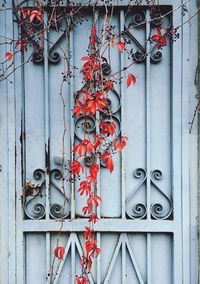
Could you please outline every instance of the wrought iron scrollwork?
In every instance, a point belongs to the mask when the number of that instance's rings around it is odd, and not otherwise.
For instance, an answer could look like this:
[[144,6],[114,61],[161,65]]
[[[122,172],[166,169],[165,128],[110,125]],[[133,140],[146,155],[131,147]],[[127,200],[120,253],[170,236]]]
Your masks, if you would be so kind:
[[103,63],[102,65],[102,69],[103,75],[107,76],[110,75],[111,71],[111,66],[107,63]]
[[84,116],[80,115],[75,121],[75,132],[76,136],[80,141],[84,139],[85,134],[90,134],[94,132],[96,128],[96,122],[94,118],[94,117],[87,115],[88,116]]
[[127,197],[126,204],[126,212],[128,217],[132,219],[143,219],[146,217],[147,211],[145,201],[141,202],[135,202],[135,198],[139,191],[142,190],[142,186],[145,186],[147,175],[146,170],[142,168],[139,168],[135,170],[134,174],[135,178],[140,179],[140,181],[135,190]]
[[[45,194],[46,186],[46,178],[45,171],[41,169],[34,170],[33,176],[34,180],[38,183],[34,183],[30,181],[26,183],[25,192],[25,198],[24,211],[27,218],[34,219],[41,219],[45,217],[46,213],[46,203],[45,199],[46,193]],[[58,193],[62,195],[62,202],[55,201],[50,204],[50,217],[55,219],[66,218],[70,213],[70,201],[65,195],[63,191],[57,184],[57,182],[62,180],[63,176],[61,171],[58,169],[52,169],[49,173],[49,179],[50,197],[51,195],[51,191],[56,189]]]
[[58,169],[54,169],[50,171],[50,188],[51,190],[56,189],[58,193],[62,195],[63,196],[62,203],[54,202],[54,203],[50,205],[50,213],[51,217],[55,219],[66,218],[70,213],[70,201],[66,196],[62,189],[57,185],[55,181],[61,181],[63,177],[62,172]]
[[159,170],[155,170],[151,172],[151,183],[153,187],[157,190],[164,199],[165,201],[165,207],[163,204],[156,202],[158,203],[152,203],[151,206],[151,214],[152,218],[157,219],[167,219],[172,215],[173,207],[172,201],[159,187],[156,182],[157,181],[161,180],[163,177],[162,172]]
[[[15,20],[19,25],[22,31],[21,36],[21,38],[22,42],[24,38],[27,39],[32,46],[33,47],[32,60],[35,64],[43,64],[44,62],[44,40],[40,34],[40,30],[42,33],[44,29],[44,25],[49,25],[49,31],[51,31],[55,30],[55,26],[53,20],[51,23],[45,24],[42,20],[41,22],[37,20],[36,16],[31,23],[27,21],[22,26],[21,23],[21,19],[23,16],[21,12],[22,8],[26,8],[30,9],[30,7],[29,0],[24,0],[26,1],[23,1],[19,4],[15,4],[15,1],[13,1],[13,9],[15,17]],[[68,30],[67,24],[63,16],[63,21],[61,22],[58,18],[57,22],[57,29],[58,27],[59,25],[59,31],[57,30],[58,37],[55,42],[51,42],[49,41],[51,43],[51,47],[48,52],[47,56],[48,56],[49,63],[55,64],[59,62],[61,58],[61,56],[57,49],[58,49],[63,38],[66,37],[66,33]],[[48,19],[49,16],[49,11],[51,11],[51,7],[45,9],[45,12],[47,16]],[[34,35],[30,36],[32,30],[34,30]],[[34,8],[34,0],[32,4]],[[62,30],[61,27],[62,23],[63,25]],[[27,6],[25,5],[27,2]]]
[[93,154],[89,156],[87,156],[84,158],[84,162],[86,167],[90,167],[93,163],[94,165],[95,160],[95,156]]
[[141,9],[137,11],[133,14],[132,19],[132,25],[140,27],[144,25],[145,24],[146,16],[145,11]]
[[[134,62],[137,63],[141,63],[145,62],[147,56],[147,41],[149,41],[149,38],[147,38],[145,39],[144,43],[141,43],[134,34],[135,29],[139,29],[139,28],[143,29],[144,33],[146,32],[145,28],[146,22],[146,13],[145,9],[140,9],[132,11],[129,11],[126,15],[126,23],[124,27],[124,35],[126,36],[127,40],[135,44],[136,48],[135,52],[132,52],[132,57]],[[156,9],[151,9],[150,14],[150,24],[151,28],[165,28],[165,30],[169,29],[171,25],[171,19],[169,18],[166,20],[167,17],[163,18],[162,15],[161,11],[155,8]],[[159,51],[157,47],[155,44],[151,43],[150,58],[152,63],[159,63],[162,58],[162,52],[159,48]],[[149,37],[152,36],[149,33]]]
[[46,206],[44,200],[44,192],[46,184],[45,177],[45,172],[41,169],[36,169],[33,174],[34,178],[37,183],[35,184],[31,182],[27,182],[26,184],[25,191],[25,198],[26,198],[24,206],[24,210],[27,217],[31,219],[40,219],[44,217],[46,212]]
[[126,203],[126,212],[128,217],[132,219],[145,219],[147,215],[147,210],[150,210],[150,214],[152,219],[161,219],[163,220],[171,218],[173,211],[173,205],[172,201],[160,188],[157,184],[157,180],[158,181],[162,179],[162,172],[159,170],[155,170],[150,173],[150,179],[151,189],[153,188],[152,187],[157,191],[162,199],[162,201],[155,202],[151,203],[150,208],[147,208],[145,192],[143,190],[143,198],[139,194],[145,187],[146,189],[147,174],[146,170],[142,168],[137,168],[134,174],[135,178],[141,179],[135,190],[130,193],[127,198]]

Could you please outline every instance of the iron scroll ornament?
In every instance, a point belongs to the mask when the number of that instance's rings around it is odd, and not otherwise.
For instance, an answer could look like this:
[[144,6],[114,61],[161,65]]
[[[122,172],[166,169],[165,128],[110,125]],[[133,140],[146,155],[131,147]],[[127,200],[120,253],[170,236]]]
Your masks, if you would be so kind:
[[[141,44],[139,40],[133,35],[134,29],[143,28],[145,32],[145,27],[146,23],[148,20],[146,17],[146,13],[145,9],[134,9],[134,11],[129,11],[126,15],[126,16],[123,35],[124,35],[127,42],[128,43],[134,43],[137,49],[134,53],[132,48],[132,58],[135,63],[144,63],[148,55],[146,46],[148,41],[150,40],[151,34],[146,38],[144,44]],[[153,28],[164,28],[165,31],[169,30],[171,26],[171,19],[169,16],[168,23],[164,23],[163,20],[162,14],[160,10],[154,8],[150,13],[150,27]],[[162,53],[161,49],[158,49],[156,45],[151,44],[150,48],[150,52],[149,56],[152,63],[158,63],[161,61],[162,57]],[[165,32],[163,36],[167,36],[167,32]],[[150,30],[150,34],[151,32],[151,28]]]
[[[18,24],[21,31],[21,42],[25,37],[31,43],[33,47],[32,60],[35,64],[44,64],[44,39],[37,35],[42,31],[47,23],[37,21],[35,18],[31,23],[26,23],[21,26],[21,8],[24,7],[30,8],[29,5],[29,0],[25,0],[20,3],[16,5],[14,0],[13,1],[13,5],[14,9],[15,20]],[[141,44],[139,40],[134,36],[132,31],[136,28],[144,28],[145,32],[145,25],[148,20],[146,17],[146,9],[144,6],[143,8],[134,6],[131,9],[130,6],[128,10],[125,14],[125,21],[124,30],[123,34],[127,40],[135,44],[137,49],[132,54],[133,61],[136,63],[141,63],[145,61],[147,56],[146,51],[146,42],[150,39],[146,38],[145,43]],[[48,59],[50,64],[56,64],[60,62],[62,53],[64,57],[65,56],[61,46],[62,46],[62,42],[66,36],[66,34],[72,29],[74,24],[63,14],[63,16],[59,18],[56,27],[54,22],[48,23],[49,29],[52,32],[56,31],[57,35],[56,39],[52,42],[48,40],[50,47],[48,51]],[[162,12],[159,8],[155,7],[150,9],[150,22],[152,28],[157,28],[164,27],[165,30],[169,30],[171,26],[171,20],[170,16],[167,24],[163,22]],[[156,45],[151,45],[150,58],[152,63],[158,63],[162,58],[162,51],[157,49]],[[108,66],[105,62],[102,67],[105,75],[110,73],[109,64]],[[45,14],[49,17],[49,11],[51,11],[51,7],[47,5],[44,10],[45,10]],[[34,36],[30,36],[28,31],[32,28],[37,31]],[[63,8],[63,13],[65,11]],[[82,19],[84,15],[83,12]]]
[[[112,143],[116,138],[120,136],[121,132],[121,122],[120,117],[121,101],[121,97],[119,93],[114,89],[110,90],[106,99],[108,103],[110,111],[111,109],[113,114],[99,112],[100,122],[114,122],[116,127],[116,131],[115,135],[107,137],[106,141],[102,144],[102,148],[100,152],[100,155],[107,151],[112,147]],[[98,129],[95,118],[91,115],[80,115],[74,119],[74,129],[75,137],[80,141],[89,138],[91,134],[99,133],[102,129]],[[93,154],[84,158],[84,163],[86,167],[90,166],[94,163],[95,159]],[[104,75],[110,74],[111,68],[109,64],[105,63],[104,71]],[[77,92],[74,97],[74,100],[81,99],[81,92]],[[105,168],[105,164],[100,157],[100,165]]]
[[139,192],[139,191],[143,189],[141,188],[146,186],[147,177],[147,173],[145,169],[141,168],[137,168],[134,173],[134,177],[138,179],[140,179],[140,181],[136,188],[129,194],[126,200],[126,213],[128,217],[128,218],[135,219],[145,219],[147,215],[147,210],[150,210],[150,214],[152,219],[163,220],[169,219],[172,217],[173,211],[173,203],[171,199],[163,192],[157,184],[157,182],[163,178],[162,172],[159,170],[154,170],[150,172],[150,183],[151,185],[163,199],[162,203],[160,202],[155,202],[151,203],[150,208],[147,208],[146,201],[137,202],[136,197]]
[[[29,181],[27,184],[25,190],[25,198],[24,211],[27,218],[32,219],[43,219],[46,214],[45,194],[46,186],[46,182],[45,171],[41,169],[36,169],[33,174],[33,177],[37,184],[33,184],[33,182],[31,187]],[[50,211],[49,213],[51,218],[56,219],[67,218],[70,213],[70,200],[66,197],[64,192],[62,190],[57,184],[58,181],[61,181],[62,177],[62,172],[58,169],[52,169],[49,174],[49,178],[50,196],[52,190],[57,190],[63,197],[63,203],[57,202],[53,202],[55,203],[50,204]]]

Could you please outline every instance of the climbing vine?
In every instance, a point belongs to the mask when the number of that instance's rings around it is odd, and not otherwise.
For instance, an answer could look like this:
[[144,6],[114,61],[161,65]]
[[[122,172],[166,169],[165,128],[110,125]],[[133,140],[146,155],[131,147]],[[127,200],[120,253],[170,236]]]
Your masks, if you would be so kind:
[[[34,7],[28,7],[26,0],[18,6],[13,3],[13,13],[18,26],[18,39],[5,38],[5,44],[10,45],[10,50],[6,50],[5,57],[1,62],[1,80],[9,79],[10,75],[21,66],[30,62],[40,63],[44,62],[44,51],[45,41],[52,47],[53,43],[46,37],[51,27],[58,32],[60,31],[60,20],[65,19],[67,23],[66,28],[63,33],[69,46],[69,36],[74,27],[82,23],[87,12],[87,4],[92,10],[92,22],[90,34],[88,41],[88,49],[80,60],[82,64],[80,71],[82,78],[82,87],[75,92],[74,99],[73,117],[75,121],[81,117],[84,131],[84,138],[73,146],[68,168],[70,178],[68,178],[69,182],[79,182],[78,193],[86,198],[86,203],[82,209],[83,214],[88,218],[88,223],[83,234],[84,240],[84,252],[81,259],[82,273],[76,276],[76,284],[86,284],[90,282],[88,276],[92,269],[94,260],[101,252],[95,233],[95,225],[100,219],[98,208],[103,200],[98,193],[98,179],[100,171],[100,165],[104,167],[112,174],[114,167],[113,156],[119,154],[124,148],[128,142],[128,137],[120,135],[112,115],[113,112],[109,97],[109,93],[115,90],[115,85],[120,84],[125,80],[126,88],[133,88],[139,78],[134,74],[129,72],[129,68],[137,62],[143,60],[150,55],[146,50],[134,52],[130,45],[129,31],[142,23],[140,23],[127,27],[120,33],[116,33],[116,28],[112,23],[112,18],[114,11],[114,7],[110,1],[104,1],[103,9],[104,21],[101,28],[97,27],[98,0],[93,5],[89,1],[83,4],[68,1],[66,6],[61,5],[60,1],[56,1],[52,4],[45,4],[39,0],[34,2]],[[147,0],[146,5],[150,10],[151,19],[147,21],[154,23],[154,34],[145,40],[151,43],[158,52],[167,45],[167,39],[174,43],[179,37],[179,29],[182,23],[177,27],[166,28],[163,24],[164,17],[169,15],[174,11],[170,10],[164,14],[160,11],[154,0]],[[64,160],[66,125],[65,109],[66,105],[63,94],[63,85],[70,82],[76,66],[71,66],[70,59],[72,54],[62,49],[58,41],[55,46],[60,49],[63,55],[64,68],[60,92],[61,100],[63,107],[63,118],[64,130],[62,140],[62,190],[66,199],[65,184],[66,178],[64,174],[65,168]],[[130,60],[128,65],[121,70],[113,73],[110,58],[105,55],[107,50],[117,47],[119,54],[126,53]],[[63,226],[64,218],[61,218],[61,226],[54,251],[54,259],[52,264],[51,281],[53,277],[53,269],[55,257],[62,260],[65,254],[65,248],[59,244],[59,238]],[[14,65],[14,59],[17,53],[25,54],[31,46],[32,52],[24,62],[18,66]],[[53,63],[60,61],[60,55],[50,48],[49,60]],[[138,10],[143,1],[130,1],[126,8],[128,14],[136,5]],[[26,185],[26,193],[28,194],[40,189],[40,186],[34,185],[29,181]],[[186,14],[188,10],[185,3],[176,8]],[[95,121],[96,133],[91,136],[91,120]],[[2,6],[2,10],[7,9],[6,1]]]

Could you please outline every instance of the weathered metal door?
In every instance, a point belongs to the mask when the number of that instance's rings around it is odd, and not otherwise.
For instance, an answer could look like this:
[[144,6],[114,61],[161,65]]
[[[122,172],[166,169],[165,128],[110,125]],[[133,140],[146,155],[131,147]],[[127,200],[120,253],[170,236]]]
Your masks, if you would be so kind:
[[[196,283],[190,274],[189,202],[188,137],[187,113],[189,106],[187,99],[191,89],[185,87],[187,74],[189,49],[189,27],[185,25],[179,29],[180,40],[173,44],[169,42],[162,50],[153,49],[149,39],[155,29],[156,23],[151,21],[151,14],[147,6],[126,10],[126,0],[114,9],[113,22],[119,32],[134,24],[139,26],[129,33],[130,45],[135,52],[136,63],[130,69],[137,77],[137,84],[132,88],[127,89],[124,83],[115,85],[115,91],[110,94],[114,120],[120,133],[129,137],[125,152],[115,158],[115,170],[111,176],[102,165],[98,182],[98,189],[103,201],[97,212],[100,220],[96,225],[97,237],[102,252],[96,260],[90,279],[91,283],[131,284],[135,283],[162,284]],[[63,59],[61,49],[67,50],[70,54],[70,64],[80,69],[80,58],[86,54],[91,25],[91,11],[86,9],[82,24],[78,24],[71,33],[67,43],[61,28],[58,34],[53,28],[45,35],[49,41],[44,43],[44,54],[19,68],[5,81],[1,83],[1,118],[0,122],[1,134],[1,196],[1,243],[2,257],[8,265],[1,264],[2,284],[11,283],[41,284],[50,282],[50,271],[53,263],[54,271],[52,283],[74,283],[75,275],[81,272],[80,259],[83,249],[82,232],[87,225],[87,221],[82,212],[84,201],[76,191],[78,182],[65,184],[67,199],[62,210],[64,196],[61,189],[61,159],[63,127],[66,121],[65,158],[66,165],[71,158],[71,148],[83,135],[81,118],[74,120],[72,113],[75,92],[81,87],[82,79],[79,69],[74,68],[69,84],[64,83],[62,91],[66,106],[64,113],[60,94],[63,74]],[[8,38],[17,37],[17,26],[13,21],[12,11],[2,11],[1,20],[4,36]],[[128,65],[128,58],[114,47],[111,51],[112,72],[118,71]],[[166,27],[179,26],[184,19],[180,8],[162,19]],[[64,221],[59,241],[65,248],[64,261],[56,260],[53,254],[61,224],[59,220],[64,213]],[[160,13],[165,14],[181,5],[181,1],[162,0],[160,4]],[[30,58],[31,46],[25,55],[18,54],[15,59],[16,66]],[[100,34],[104,15],[100,10],[97,14]],[[140,59],[143,49],[149,53],[149,57]],[[94,122],[90,119],[90,132],[95,132]],[[36,190],[30,186],[38,185]],[[27,0],[23,5],[30,5]]]

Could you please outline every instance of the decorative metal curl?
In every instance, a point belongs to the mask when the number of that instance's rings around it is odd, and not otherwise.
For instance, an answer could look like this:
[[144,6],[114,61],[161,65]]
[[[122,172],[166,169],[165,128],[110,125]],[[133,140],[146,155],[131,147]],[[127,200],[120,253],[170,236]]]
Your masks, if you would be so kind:
[[[80,141],[84,139],[84,136],[86,133],[89,134],[94,132],[96,127],[96,122],[94,118],[94,117],[88,115],[86,116],[80,115],[75,121],[75,132],[76,136]],[[83,131],[83,133],[81,134],[79,134],[78,129],[82,129]]]
[[93,163],[94,165],[95,159],[95,155],[93,154],[89,156],[87,156],[84,158],[84,162],[86,167],[90,167]]
[[108,98],[107,96],[106,100],[108,104],[108,114],[106,114],[106,108],[105,110],[102,114],[102,116],[105,115],[105,116],[110,115],[110,109],[112,112],[112,114],[116,114],[119,110],[121,106],[121,100],[120,96],[117,91],[113,89],[114,90],[111,90],[108,94]]
[[[46,213],[46,211],[45,204],[39,201],[40,202],[37,202],[39,198],[41,201],[42,197],[42,192],[45,188],[45,174],[44,170],[40,169],[36,169],[33,174],[34,179],[38,181],[40,181],[40,183],[32,186],[32,188],[31,195],[27,197],[27,194],[26,196],[26,200],[24,206],[24,211],[27,217],[31,219],[40,219],[44,217]],[[33,189],[35,192],[34,196],[33,194]],[[33,202],[33,206],[31,208],[31,205]]]
[[33,208],[33,211],[36,215],[38,219],[39,217],[39,219],[45,216],[45,213],[46,209],[44,204],[40,202],[38,203],[36,203]]
[[143,184],[147,185],[146,184],[147,175],[146,171],[142,168],[139,168],[135,170],[134,176],[141,179],[141,181],[133,192],[131,192],[127,198],[126,203],[126,212],[129,218],[134,219],[143,219],[145,218],[147,214],[147,210],[150,210],[151,217],[154,219],[163,219],[161,220],[169,219],[172,215],[173,211],[173,207],[172,200],[157,186],[156,181],[157,181],[161,180],[163,176],[161,171],[157,169],[157,170],[152,171],[150,174],[150,179],[151,185],[164,197],[165,203],[165,207],[163,203],[156,202],[151,204],[149,209],[148,207],[147,209],[146,204],[145,204],[141,202],[137,203],[134,203],[134,200],[137,193]]
[[57,203],[55,203],[51,205],[50,208],[50,214],[52,218],[58,219],[65,218],[69,215],[70,211],[69,209],[66,214],[64,211],[64,207],[61,205]]
[[57,64],[61,59],[61,57],[59,53],[55,51],[56,52],[49,52],[49,56],[48,59],[49,57],[49,62],[51,62],[53,64]]
[[32,210],[33,211],[29,212],[28,207],[29,203],[33,200],[31,199],[30,201],[26,202],[24,209],[26,216],[31,219],[41,219],[45,216],[46,210],[45,204],[44,204],[41,202],[39,202],[33,205]]
[[36,64],[42,64],[44,61],[44,57],[43,52],[34,52],[32,56],[32,61]]
[[165,209],[163,205],[163,204],[156,202],[157,203],[152,203],[151,206],[150,210],[152,218],[155,219],[160,219],[164,220],[169,218],[172,216],[173,208],[172,200],[159,188],[155,182],[161,180],[163,176],[161,171],[157,169],[151,172],[151,183],[162,196],[164,197],[168,204],[168,205],[167,209],[165,205]]
[[[50,185],[54,187],[55,190],[56,188],[58,192],[64,196],[64,199],[62,205],[57,202],[51,204],[50,209],[50,214],[52,218],[56,219],[65,218],[69,216],[70,212],[70,200],[68,199],[63,191],[54,181],[54,179],[57,180],[61,180],[63,177],[62,172],[58,169],[54,169],[52,170],[51,170],[49,175],[50,177]],[[53,190],[51,187],[51,191]]]
[[44,182],[45,174],[44,170],[40,169],[36,169],[33,173],[33,178],[34,176],[35,180],[39,180],[43,179]]
[[141,188],[142,185],[146,183],[147,174],[145,170],[142,168],[137,168],[134,173],[134,176],[139,179],[141,180],[134,191],[129,194],[126,200],[125,209],[126,207],[126,213],[130,219],[143,219],[146,217],[147,211],[146,204],[140,202],[138,203],[134,203],[132,206],[132,199],[133,201],[135,197],[138,192]]
[[137,50],[132,56],[134,62],[137,63],[141,63],[145,61],[147,56],[146,57],[146,52]]
[[151,25],[156,28],[156,27],[160,27],[162,25],[162,21],[163,19],[161,13],[158,11],[152,10],[150,14],[151,20]]
[[116,126],[116,130],[114,135],[112,136],[107,137],[107,138],[110,142],[114,140],[114,139],[120,135],[121,131],[121,121],[119,120],[117,116],[113,115],[109,116],[105,116],[101,117],[101,121],[106,122],[112,122],[112,121],[114,122]]
[[145,23],[146,16],[145,11],[141,10],[139,10],[133,15],[132,20],[132,21],[131,25],[135,27],[140,27],[144,25]]
[[138,216],[134,219],[138,218],[136,219],[144,219],[146,217],[147,211],[146,205],[143,203],[136,203],[138,204],[134,204],[132,210],[132,212],[136,215],[134,216]]
[[50,180],[53,185],[55,185],[53,181],[53,178],[57,180],[61,179],[63,176],[62,177],[62,172],[58,169],[52,169],[50,172]]
[[163,177],[162,171],[158,170],[155,170],[151,172],[151,177],[157,180],[161,180]]
[[110,75],[111,71],[111,66],[107,63],[103,63],[102,66],[102,71],[103,75],[107,76]]
[[[27,217],[31,219],[43,219],[46,213],[46,205],[40,201],[38,203],[38,199],[42,200],[43,196],[44,196],[42,192],[46,189],[46,184],[45,171],[41,169],[36,169],[33,174],[33,176],[36,181],[40,181],[40,183],[35,185],[30,182],[28,183],[29,189],[30,187],[29,193],[26,197],[26,201],[24,206],[24,210]],[[49,174],[50,184],[50,191],[54,189],[58,190],[58,192],[64,196],[63,203],[62,205],[57,202],[54,203],[50,205],[50,215],[51,217],[56,219],[65,218],[70,214],[70,201],[65,195],[61,188],[57,185],[55,181],[61,180],[63,177],[62,172],[58,169],[52,169]],[[34,204],[31,206],[32,202]]]
[[161,61],[162,57],[162,52],[157,50],[157,51],[152,50],[150,56],[151,62],[153,63],[157,63]]

